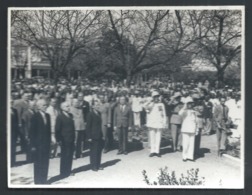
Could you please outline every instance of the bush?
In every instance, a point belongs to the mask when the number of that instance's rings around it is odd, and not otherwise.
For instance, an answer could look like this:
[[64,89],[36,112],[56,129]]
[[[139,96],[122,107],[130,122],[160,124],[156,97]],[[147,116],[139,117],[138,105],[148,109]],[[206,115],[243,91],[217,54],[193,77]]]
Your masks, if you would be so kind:
[[149,179],[145,170],[142,171],[142,173],[144,177],[144,181],[149,185],[204,185],[205,183],[205,178],[203,177],[199,178],[198,175],[199,169],[192,169],[188,170],[186,175],[181,174],[181,177],[177,178],[175,174],[175,171],[169,172],[167,167],[163,168],[161,168],[158,173],[157,181],[154,181],[152,183]]

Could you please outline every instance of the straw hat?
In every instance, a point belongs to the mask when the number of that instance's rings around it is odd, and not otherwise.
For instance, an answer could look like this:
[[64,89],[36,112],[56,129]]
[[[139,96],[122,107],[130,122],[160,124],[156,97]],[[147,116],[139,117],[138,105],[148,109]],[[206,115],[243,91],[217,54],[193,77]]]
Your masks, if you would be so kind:
[[153,97],[157,96],[160,96],[159,92],[157,91],[153,91],[151,96]]

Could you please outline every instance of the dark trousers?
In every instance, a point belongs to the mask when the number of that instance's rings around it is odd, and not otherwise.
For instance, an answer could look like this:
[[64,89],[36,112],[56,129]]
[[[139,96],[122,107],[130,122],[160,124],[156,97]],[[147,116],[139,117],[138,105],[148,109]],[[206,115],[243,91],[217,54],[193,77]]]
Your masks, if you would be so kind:
[[60,175],[64,177],[68,177],[70,175],[72,168],[73,155],[74,149],[74,143],[72,142],[64,142],[63,140],[61,147],[61,153],[60,170]]
[[37,184],[46,184],[47,180],[48,172],[49,162],[50,146],[46,147],[43,145],[36,149],[34,163],[34,183]]
[[83,137],[83,142],[82,149],[83,151],[89,148],[89,145],[86,139],[86,131],[88,130],[84,130]]
[[194,152],[197,156],[198,155],[200,154],[199,150],[200,151],[201,135],[202,129],[199,129],[199,131],[198,135],[195,136],[195,147]]
[[26,152],[27,150],[27,142],[25,138],[24,132],[24,128],[23,127],[19,127],[21,128],[18,128],[17,134],[17,138],[21,139],[20,140],[21,151]]
[[12,135],[11,140],[11,165],[12,167],[15,166],[16,162],[16,142],[17,140],[15,135]]
[[119,143],[119,152],[127,152],[128,135],[128,127],[119,127],[118,131]]
[[109,148],[109,128],[107,126],[103,126],[102,129],[102,131],[104,139],[104,150],[108,150]]
[[75,156],[76,158],[80,158],[81,153],[82,155],[82,150],[84,146],[84,140],[85,134],[85,130],[78,130],[80,131],[76,131],[76,134],[75,139],[76,137],[75,144]]
[[173,143],[173,150],[180,149],[180,148],[182,145],[182,140],[181,129],[181,125],[179,124],[171,124],[171,132]]
[[97,140],[92,140],[92,142],[90,144],[90,160],[91,168],[94,169],[99,169],[101,163],[101,159],[102,151],[104,145],[104,141],[101,139]]

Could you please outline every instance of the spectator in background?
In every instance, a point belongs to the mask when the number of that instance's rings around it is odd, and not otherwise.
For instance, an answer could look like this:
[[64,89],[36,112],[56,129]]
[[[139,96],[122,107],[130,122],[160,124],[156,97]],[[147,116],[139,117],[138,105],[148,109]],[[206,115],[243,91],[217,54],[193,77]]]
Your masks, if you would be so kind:
[[205,120],[205,124],[203,130],[204,132],[203,133],[207,135],[210,135],[212,130],[212,123],[213,109],[213,105],[211,101],[210,103],[210,98],[207,94],[204,99],[204,111],[203,116]]
[[182,107],[183,107],[183,103],[181,101],[182,94],[180,92],[176,92],[171,98],[169,103],[171,110],[172,113],[170,121],[171,129],[171,133],[173,141],[173,151],[182,151],[182,147],[181,149],[182,144],[181,127],[182,119],[180,115],[178,114]]
[[128,131],[132,129],[132,120],[133,116],[132,115],[132,111],[129,105],[126,104],[126,98],[125,96],[121,96],[119,99],[119,103],[116,107],[114,111],[114,130],[118,131],[119,141],[119,146],[118,155],[123,154],[127,155],[128,153],[127,142],[128,144]]
[[75,158],[77,159],[81,157],[82,157],[82,151],[84,143],[84,138],[85,134],[86,124],[84,120],[83,111],[80,105],[80,101],[79,100],[75,98],[72,102],[72,106],[70,108],[70,112],[73,116],[74,123],[75,129],[75,142],[74,140],[75,146]]
[[225,152],[226,148],[227,130],[228,119],[229,115],[228,116],[229,111],[228,107],[225,104],[226,100],[223,96],[221,99],[220,97],[220,105],[217,105],[214,111],[214,119],[217,125],[216,133],[217,137],[218,157],[219,156],[220,156]]

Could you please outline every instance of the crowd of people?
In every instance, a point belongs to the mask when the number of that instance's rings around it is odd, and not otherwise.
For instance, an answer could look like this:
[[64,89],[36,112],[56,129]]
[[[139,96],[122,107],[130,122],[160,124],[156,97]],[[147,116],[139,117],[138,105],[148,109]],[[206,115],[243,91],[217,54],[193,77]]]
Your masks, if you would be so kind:
[[217,137],[218,157],[225,153],[227,137],[230,133],[231,127],[241,133],[241,96],[240,87],[221,85],[217,82],[213,83],[206,81],[177,82],[170,80],[163,82],[157,79],[140,84],[133,84],[127,85],[123,82],[90,81],[86,79],[69,80],[61,79],[56,84],[47,79],[29,79],[25,80],[12,81],[11,90],[11,166],[16,166],[16,152],[17,144],[20,144],[21,149],[26,155],[27,163],[34,163],[34,184],[46,184],[50,159],[60,157],[60,174],[63,178],[68,177],[71,173],[73,159],[82,158],[85,150],[90,149],[90,164],[93,171],[102,170],[101,163],[102,153],[106,153],[112,150],[116,140],[118,149],[117,155],[128,155],[128,142],[132,142],[132,135],[137,135],[143,126],[148,128],[149,157],[161,157],[160,147],[162,132],[168,129],[171,135],[173,152],[181,152],[183,161],[195,161],[200,154],[200,148],[201,136],[216,133]]

